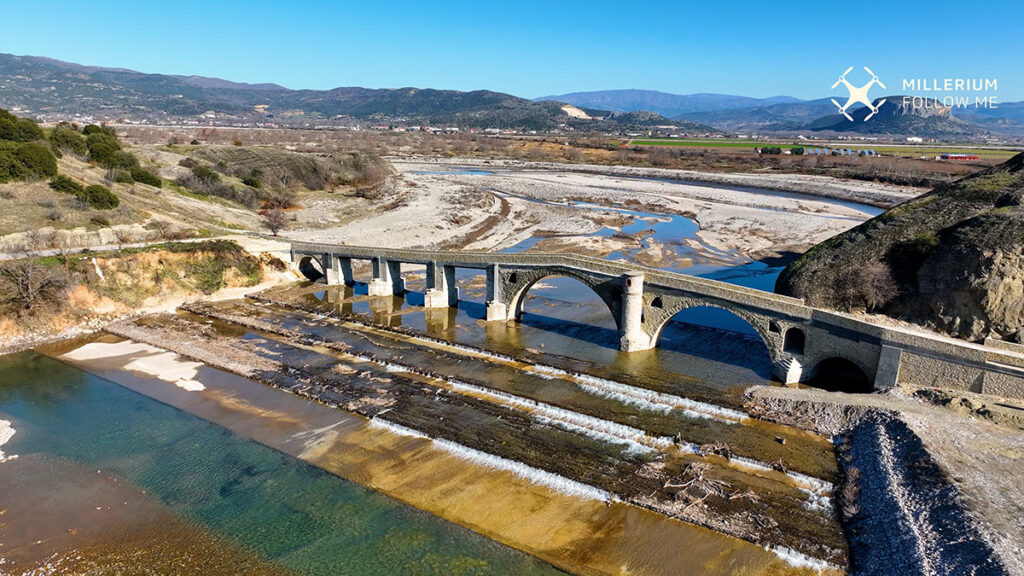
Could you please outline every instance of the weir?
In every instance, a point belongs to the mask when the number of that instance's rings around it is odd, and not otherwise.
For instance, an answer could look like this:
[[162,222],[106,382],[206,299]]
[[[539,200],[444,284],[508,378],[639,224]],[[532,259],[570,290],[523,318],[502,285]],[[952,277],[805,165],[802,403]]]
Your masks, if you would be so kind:
[[966,342],[923,331],[879,325],[851,316],[807,306],[803,300],[718,281],[625,263],[568,254],[514,253],[397,249],[294,242],[291,246],[292,263],[310,280],[324,279],[330,285],[353,285],[352,260],[370,261],[373,273],[368,292],[373,297],[391,297],[405,292],[402,265],[426,266],[425,308],[434,309],[458,306],[459,294],[455,281],[456,268],[482,270],[486,277],[486,322],[515,322],[521,318],[527,293],[534,284],[549,276],[564,276],[578,280],[594,291],[609,308],[619,334],[619,348],[626,353],[638,353],[656,347],[663,328],[673,316],[690,307],[708,306],[726,309],[749,323],[764,342],[771,357],[774,377],[785,384],[808,381],[820,372],[832,375],[838,369],[853,381],[861,382],[854,391],[888,388],[902,382],[928,386],[941,379],[947,387],[1024,398],[1024,346],[1017,350]]

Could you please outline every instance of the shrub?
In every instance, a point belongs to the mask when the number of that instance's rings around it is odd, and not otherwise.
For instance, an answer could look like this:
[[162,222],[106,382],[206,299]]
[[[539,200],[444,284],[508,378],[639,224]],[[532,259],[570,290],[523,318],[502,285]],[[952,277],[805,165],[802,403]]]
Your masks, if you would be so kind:
[[102,227],[111,227],[111,221],[106,216],[100,215],[96,215],[91,218],[90,221],[93,224]]
[[218,182],[220,181],[220,177],[217,172],[203,165],[196,165],[191,168],[192,174],[201,182],[208,184]]
[[113,128],[105,124],[101,125],[90,124],[83,127],[83,133],[87,136],[95,134],[103,134],[115,139],[116,141],[116,133]]
[[0,140],[5,140],[17,142],[29,142],[44,139],[45,135],[43,131],[36,123],[31,120],[17,117],[6,110],[0,108]]
[[162,187],[162,179],[158,176],[139,166],[135,166],[130,169],[130,173],[133,179],[137,182],[159,188]]
[[78,131],[63,125],[59,125],[52,132],[49,139],[51,144],[56,150],[65,151],[69,151],[78,155],[85,155],[87,152],[86,139]]
[[129,184],[133,184],[134,180],[130,172],[127,170],[114,169],[107,172],[107,180],[118,183]]
[[81,196],[84,191],[84,187],[73,179],[63,175],[57,175],[49,184],[50,188],[56,191],[77,196]]
[[782,148],[775,146],[771,147],[765,147],[761,148],[761,154],[777,155],[782,153]]
[[249,176],[242,179],[242,183],[252,188],[258,189],[262,187],[262,181],[257,177],[253,176]]
[[82,199],[91,207],[98,210],[110,210],[118,207],[120,202],[118,197],[107,188],[101,185],[91,185],[84,190]]
[[116,167],[118,159],[116,155],[121,149],[120,145],[115,137],[102,132],[93,132],[86,138],[86,143],[90,159],[104,167]]
[[11,180],[19,180],[34,177],[51,177],[56,175],[57,171],[56,158],[47,146],[34,142],[28,142],[23,144],[7,143],[0,143],[0,182]]
[[790,151],[792,155],[803,155],[805,151],[806,150],[802,147],[794,147],[790,149]]

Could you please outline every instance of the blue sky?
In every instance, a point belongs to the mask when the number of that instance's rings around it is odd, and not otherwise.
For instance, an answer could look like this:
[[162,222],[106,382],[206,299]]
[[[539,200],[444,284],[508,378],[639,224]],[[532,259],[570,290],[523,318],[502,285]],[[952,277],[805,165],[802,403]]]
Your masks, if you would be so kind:
[[251,82],[276,82],[291,88],[328,88],[340,86],[393,87],[409,86],[466,90],[485,88],[529,97],[599,89],[644,88],[676,93],[715,92],[764,97],[781,94],[807,98],[836,95],[829,87],[847,66],[857,66],[850,78],[856,85],[868,80],[860,66],[871,66],[893,94],[900,91],[901,78],[996,77],[1000,102],[1024,100],[1024,33],[1024,2],[768,0],[753,1],[590,2],[498,2],[272,1],[226,2],[185,0],[176,2],[7,0],[0,52],[44,56],[81,63],[173,74],[195,74]]

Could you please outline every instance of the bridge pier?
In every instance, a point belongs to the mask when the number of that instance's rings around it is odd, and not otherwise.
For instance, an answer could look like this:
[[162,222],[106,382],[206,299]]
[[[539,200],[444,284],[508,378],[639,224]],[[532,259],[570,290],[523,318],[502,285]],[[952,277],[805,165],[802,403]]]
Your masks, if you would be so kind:
[[374,257],[372,260],[372,269],[373,277],[368,286],[368,292],[370,296],[391,296],[404,293],[405,291],[404,281],[401,276],[401,263],[397,261],[391,261],[381,257]]
[[510,319],[509,314],[510,310],[505,300],[505,288],[498,264],[493,264],[486,267],[486,322],[499,321],[507,322]]
[[455,269],[451,266],[446,266],[431,262],[426,265],[426,287],[424,295],[424,308],[440,308],[457,306],[459,298],[459,290],[455,283]]
[[328,285],[341,285],[350,286],[354,285],[354,278],[352,268],[351,259],[330,254],[323,254],[326,280]]
[[624,288],[622,297],[620,327],[620,350],[627,352],[647,350],[654,347],[653,338],[642,329],[643,317],[643,293],[644,275],[641,271],[627,272],[623,277]]

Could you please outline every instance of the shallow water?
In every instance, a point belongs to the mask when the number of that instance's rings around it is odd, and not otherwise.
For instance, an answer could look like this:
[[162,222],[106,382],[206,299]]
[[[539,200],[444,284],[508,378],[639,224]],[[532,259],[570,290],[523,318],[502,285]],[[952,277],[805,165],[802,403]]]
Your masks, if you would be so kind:
[[[176,409],[85,372],[35,353],[0,357],[0,418],[11,421],[16,431],[4,450],[25,459],[37,458],[74,463],[69,469],[110,476],[157,501],[171,515],[200,531],[215,534],[247,557],[300,574],[553,574],[559,571],[544,563],[435,516],[420,511]],[[15,523],[7,520],[0,533],[5,540],[15,540],[19,531],[36,529],[48,519],[38,517]],[[117,558],[118,566],[133,573],[144,569],[146,565],[131,566],[129,559]],[[58,486],[74,492],[74,476]],[[31,559],[21,556],[21,565],[31,564]],[[14,555],[14,551],[4,548],[0,555]],[[0,463],[0,479],[7,463]],[[223,573],[236,573],[234,567]]]

